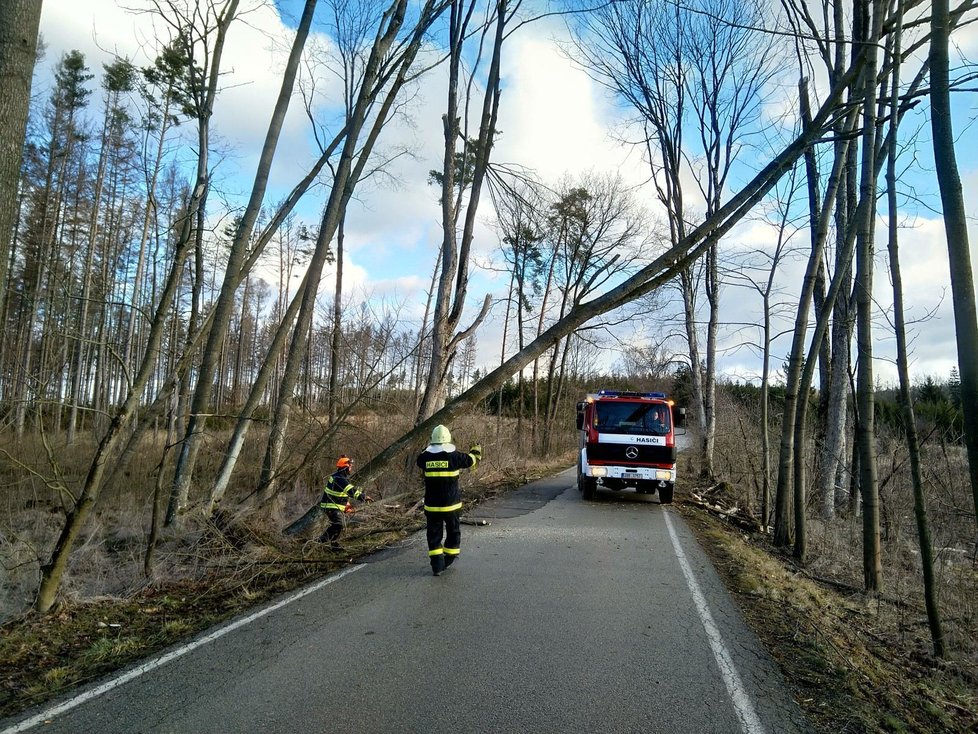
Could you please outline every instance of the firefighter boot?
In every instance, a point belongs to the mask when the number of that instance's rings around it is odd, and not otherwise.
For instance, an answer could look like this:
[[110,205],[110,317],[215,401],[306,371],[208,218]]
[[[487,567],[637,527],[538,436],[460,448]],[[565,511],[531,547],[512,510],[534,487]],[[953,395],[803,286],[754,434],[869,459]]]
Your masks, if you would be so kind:
[[444,559],[444,564],[446,569],[454,563],[458,556],[451,554],[446,553]]
[[444,555],[439,554],[431,557],[430,562],[431,562],[432,574],[435,576],[439,576],[442,571],[444,571],[446,564]]

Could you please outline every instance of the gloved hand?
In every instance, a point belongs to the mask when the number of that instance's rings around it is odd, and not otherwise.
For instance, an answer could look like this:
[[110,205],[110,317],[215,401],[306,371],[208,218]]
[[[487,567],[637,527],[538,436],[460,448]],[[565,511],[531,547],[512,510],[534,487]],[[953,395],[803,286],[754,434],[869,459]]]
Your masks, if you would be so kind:
[[362,501],[366,503],[371,503],[375,500],[370,496],[365,494],[362,497]]
[[344,512],[347,514],[351,514],[355,512],[355,510],[352,504],[348,502],[344,508]]
[[481,445],[477,444],[471,448],[469,453],[477,458],[481,460],[482,454],[482,449]]

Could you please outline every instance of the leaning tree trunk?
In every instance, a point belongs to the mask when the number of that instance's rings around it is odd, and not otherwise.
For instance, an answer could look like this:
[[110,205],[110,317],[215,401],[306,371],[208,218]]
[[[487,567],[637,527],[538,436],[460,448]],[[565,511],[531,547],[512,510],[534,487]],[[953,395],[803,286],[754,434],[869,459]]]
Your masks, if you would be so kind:
[[76,504],[67,517],[49,562],[41,567],[41,580],[34,606],[41,614],[49,611],[54,604],[70,554],[96,504],[103,486],[107,465],[122,441],[142,398],[142,394],[154,370],[168,314],[180,282],[184,265],[192,245],[192,214],[198,202],[203,198],[206,188],[206,169],[200,169],[197,184],[192,195],[169,275],[160,296],[160,301],[150,325],[150,329],[141,365],[130,387],[126,400],[114,416],[94,455]]
[[[308,335],[313,320],[317,290],[328,248],[380,135],[388,120],[400,91],[403,87],[426,32],[441,11],[429,0],[422,10],[422,14],[408,42],[399,48],[398,55],[392,60],[388,55],[403,25],[407,8],[406,0],[394,0],[381,22],[357,91],[356,99],[345,125],[346,137],[333,179],[333,187],[324,211],[314,252],[307,271],[308,282],[304,291],[281,385],[278,402],[267,442],[258,488],[259,501],[264,502],[276,495],[280,457],[284,446],[293,400],[293,391],[296,385],[302,360],[308,348]],[[383,99],[364,142],[360,137],[367,121],[367,114],[383,92]],[[389,80],[391,84],[385,93],[383,84]]]
[[[521,370],[558,341],[592,319],[651,292],[670,280],[704,253],[707,248],[726,234],[767,194],[784,173],[824,130],[827,119],[838,104],[841,94],[851,83],[859,64],[842,76],[830,92],[811,125],[804,128],[797,138],[721,208],[655,260],[610,290],[580,305],[464,393],[395,441],[372,459],[357,472],[362,485],[375,480],[402,451],[436,425],[459,415],[465,407],[485,399],[504,384],[507,379]],[[314,523],[318,514],[315,506],[283,531],[291,535],[302,533]]]
[[[249,200],[236,229],[218,299],[212,310],[211,324],[198,373],[185,437],[181,448],[166,516],[166,523],[170,524],[186,505],[193,473],[206,425],[206,414],[211,403],[214,376],[224,344],[227,326],[233,313],[236,292],[241,280],[241,269],[245,261],[253,230],[260,212],[277,146],[291,99],[299,64],[311,24],[317,0],[306,0],[303,12],[290,53],[274,109],[268,125]],[[230,5],[230,16],[234,16],[237,1]]]
[[956,159],[949,93],[949,64],[948,49],[950,26],[948,0],[934,0],[932,7],[930,59],[930,88],[931,120],[935,165],[941,195],[948,252],[955,324],[961,399],[970,478],[976,517],[978,522],[978,316],[969,245],[968,224]]

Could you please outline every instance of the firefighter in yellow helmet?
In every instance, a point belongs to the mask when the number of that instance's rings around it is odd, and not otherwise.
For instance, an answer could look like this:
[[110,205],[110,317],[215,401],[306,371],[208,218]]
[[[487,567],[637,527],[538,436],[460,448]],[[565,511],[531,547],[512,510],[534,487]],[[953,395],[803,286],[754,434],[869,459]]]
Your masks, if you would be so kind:
[[353,508],[349,500],[353,499],[371,502],[372,498],[366,495],[358,488],[353,485],[349,478],[352,471],[353,461],[345,455],[341,455],[336,464],[336,471],[327,479],[320,505],[326,511],[330,524],[317,541],[329,544],[330,549],[339,549],[338,539],[344,527],[344,514],[348,508]]
[[458,478],[461,469],[476,467],[482,456],[481,445],[474,445],[468,453],[457,451],[448,428],[439,424],[433,430],[430,443],[418,457],[416,463],[423,473],[425,490],[424,506],[427,528],[428,553],[433,575],[437,576],[455,561],[460,551],[460,516],[462,505]]

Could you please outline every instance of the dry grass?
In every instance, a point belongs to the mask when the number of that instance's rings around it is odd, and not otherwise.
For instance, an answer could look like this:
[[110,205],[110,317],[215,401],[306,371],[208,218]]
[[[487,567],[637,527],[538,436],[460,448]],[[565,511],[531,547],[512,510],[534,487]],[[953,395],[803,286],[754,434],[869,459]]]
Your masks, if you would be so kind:
[[[55,452],[63,466],[52,466],[44,447],[28,442],[0,453],[0,574],[0,618],[7,617],[0,636],[0,715],[10,714],[115,669],[404,536],[424,522],[419,515],[406,513],[422,493],[411,455],[393,464],[388,473],[366,488],[377,500],[343,536],[347,551],[340,557],[305,539],[285,539],[279,531],[317,501],[323,480],[341,451],[362,462],[404,432],[409,421],[395,412],[358,415],[326,446],[311,452],[323,429],[316,416],[299,416],[293,423],[284,487],[273,503],[256,509],[251,497],[264,447],[261,431],[253,431],[221,512],[209,523],[189,518],[165,533],[151,579],[141,575],[154,477],[163,443],[162,435],[153,437],[109,487],[73,558],[58,608],[43,620],[25,614],[70,500],[62,487],[76,486],[87,448],[80,446]],[[923,606],[910,491],[900,467],[900,443],[883,437],[881,446],[885,592],[875,599],[862,595],[860,520],[843,514],[831,521],[810,520],[810,559],[800,568],[768,547],[765,536],[753,537],[697,513],[687,513],[753,626],[797,690],[799,701],[823,732],[881,731],[962,732],[978,728],[978,578],[974,558],[974,512],[962,470],[962,451],[937,444],[925,448],[929,504],[938,556],[939,594],[952,655],[939,663],[932,659]],[[461,449],[480,441],[486,456],[478,471],[466,477],[465,499],[478,501],[574,462],[570,451],[542,463],[525,460],[531,439],[511,422],[470,416],[451,426]],[[727,478],[725,503],[757,510],[760,466],[755,416],[746,415],[721,394],[719,424],[735,428],[718,432],[717,471]],[[214,434],[203,447],[194,501],[199,501],[220,460],[224,435]],[[681,476],[695,477],[697,457],[688,451],[681,459]],[[558,443],[572,447],[573,433],[564,433]]]
[[684,512],[739,604],[745,618],[772,653],[806,713],[821,732],[973,732],[978,725],[978,682],[969,668],[956,663],[937,663],[926,652],[926,623],[917,614],[909,614],[903,604],[818,582],[767,546],[764,539],[753,538],[695,508],[687,507]]
[[[923,447],[927,509],[935,546],[938,595],[949,653],[943,661],[934,660],[923,600],[923,581],[905,447],[900,438],[883,434],[878,441],[884,591],[873,598],[862,593],[862,517],[841,507],[834,519],[819,519],[819,497],[808,497],[808,556],[802,566],[768,546],[769,536],[750,536],[714,519],[696,521],[707,548],[741,600],[743,609],[797,688],[808,712],[828,731],[906,731],[935,732],[978,731],[978,570],[976,566],[975,519],[963,448],[931,441]],[[716,471],[726,478],[724,504],[757,510],[760,503],[760,443],[756,428],[758,417],[726,396],[720,401],[718,423],[735,429],[717,433]],[[776,461],[778,431],[772,431],[772,462]],[[777,469],[772,467],[772,492]],[[684,459],[695,465],[695,455]]]

